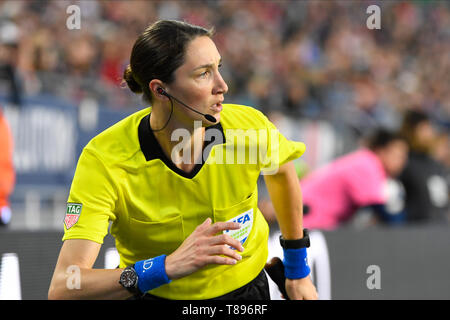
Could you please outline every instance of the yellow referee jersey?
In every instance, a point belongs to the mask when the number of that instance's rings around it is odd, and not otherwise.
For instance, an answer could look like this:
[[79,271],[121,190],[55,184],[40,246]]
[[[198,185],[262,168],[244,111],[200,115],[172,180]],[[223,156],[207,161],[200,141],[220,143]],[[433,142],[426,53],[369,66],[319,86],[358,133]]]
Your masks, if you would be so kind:
[[171,254],[208,216],[214,221],[239,221],[243,228],[231,235],[243,242],[242,260],[235,265],[209,265],[190,275],[149,291],[153,295],[170,299],[208,299],[228,293],[246,284],[255,278],[263,268],[267,259],[268,226],[257,206],[257,181],[261,171],[274,174],[278,166],[301,156],[306,146],[300,142],[288,141],[262,113],[251,107],[224,103],[220,123],[206,128],[202,163],[198,163],[190,174],[178,169],[164,154],[149,126],[150,108],[139,111],[120,121],[91,140],[84,149],[79,159],[70,191],[63,239],[86,239],[102,243],[111,220],[111,233],[115,239],[120,258],[120,267],[131,265],[138,261],[163,254]]

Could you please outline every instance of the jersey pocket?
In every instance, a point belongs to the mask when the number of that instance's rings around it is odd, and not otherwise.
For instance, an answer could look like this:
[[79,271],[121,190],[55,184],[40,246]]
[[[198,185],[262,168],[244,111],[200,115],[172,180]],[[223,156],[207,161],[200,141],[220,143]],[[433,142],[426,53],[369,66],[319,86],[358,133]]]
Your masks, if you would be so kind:
[[168,255],[177,249],[182,243],[184,238],[183,227],[183,223],[181,215],[179,215],[157,222],[142,221],[130,217],[129,223],[130,229],[130,251],[134,253],[139,260],[157,256],[164,254]]
[[229,221],[238,222],[242,227],[238,230],[225,230],[223,232],[240,241],[243,246],[250,236],[253,229],[254,221],[256,215],[257,205],[257,192],[255,191],[246,199],[237,204],[227,208],[221,209],[214,209],[214,222],[225,221]]

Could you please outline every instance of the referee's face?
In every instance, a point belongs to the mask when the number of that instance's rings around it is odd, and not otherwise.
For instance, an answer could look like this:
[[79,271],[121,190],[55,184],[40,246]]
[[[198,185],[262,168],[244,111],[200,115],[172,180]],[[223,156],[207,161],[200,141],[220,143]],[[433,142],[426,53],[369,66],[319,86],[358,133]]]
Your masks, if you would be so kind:
[[[228,91],[228,87],[221,75],[219,70],[221,66],[221,57],[213,41],[208,36],[202,36],[196,38],[189,43],[186,50],[185,61],[175,72],[175,81],[169,87],[170,93],[188,105],[203,113],[211,114],[220,122],[220,113],[222,109],[222,103],[224,99],[224,94]],[[201,116],[183,107],[176,108],[179,116],[185,117],[188,121],[205,119]],[[206,126],[211,124],[204,121]]]

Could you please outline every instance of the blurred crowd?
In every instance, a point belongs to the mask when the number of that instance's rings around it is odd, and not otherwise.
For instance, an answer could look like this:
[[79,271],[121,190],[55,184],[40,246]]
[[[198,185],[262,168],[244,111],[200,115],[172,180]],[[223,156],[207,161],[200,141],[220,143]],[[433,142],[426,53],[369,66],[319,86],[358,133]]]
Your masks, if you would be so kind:
[[[0,0],[0,78],[10,81],[0,87],[0,95],[5,85],[9,90],[13,104],[21,105],[21,96],[47,93],[67,98],[76,103],[87,97],[95,99],[102,106],[116,109],[137,108],[145,106],[127,88],[120,88],[123,72],[129,62],[130,52],[136,38],[146,26],[158,19],[177,19],[208,27],[214,27],[216,31],[215,41],[223,60],[222,74],[229,87],[226,102],[250,105],[263,111],[275,119],[277,115],[326,120],[335,124],[342,123],[360,137],[376,127],[400,129],[406,111],[412,110],[424,112],[431,120],[435,129],[431,140],[434,147],[428,151],[429,155],[448,168],[450,162],[448,132],[450,120],[450,4],[446,1],[380,1],[376,4],[381,7],[381,30],[370,30],[365,23],[369,15],[365,10],[374,1],[258,1],[254,0],[180,1],[155,0],[149,1],[72,0]],[[65,12],[70,5],[79,5],[81,20],[80,30],[68,30],[66,23],[71,13]]]
[[[251,105],[268,112],[279,111],[301,116],[325,118],[335,121],[345,113],[345,121],[359,131],[382,124],[391,127],[399,124],[399,114],[409,108],[419,108],[448,123],[450,107],[450,40],[450,5],[445,1],[410,2],[404,1],[385,1],[378,4],[381,8],[381,30],[369,30],[366,26],[368,1],[175,1],[99,1],[1,0],[0,13],[2,43],[10,44],[13,59],[24,81],[24,90],[30,94],[45,91],[80,99],[85,95],[93,95],[110,107],[129,107],[131,102],[128,92],[113,93],[114,99],[103,97],[120,85],[120,79],[128,62],[132,46],[137,35],[149,24],[158,19],[178,19],[216,29],[216,43],[224,60],[223,74],[229,85],[228,101]],[[65,23],[71,14],[66,12],[68,5],[79,5],[81,17],[80,30],[68,30]]]

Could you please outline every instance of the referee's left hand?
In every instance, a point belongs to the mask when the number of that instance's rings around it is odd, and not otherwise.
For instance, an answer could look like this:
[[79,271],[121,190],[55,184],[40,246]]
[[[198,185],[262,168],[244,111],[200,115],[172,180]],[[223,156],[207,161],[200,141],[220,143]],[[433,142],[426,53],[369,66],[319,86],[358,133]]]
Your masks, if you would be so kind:
[[311,280],[310,276],[300,279],[286,279],[286,291],[288,295],[291,300],[318,300],[318,295],[315,287]]

